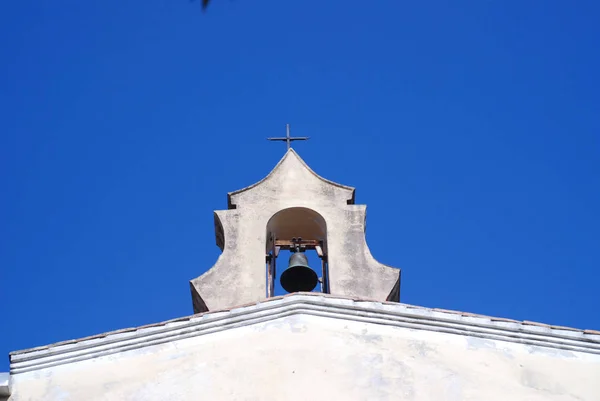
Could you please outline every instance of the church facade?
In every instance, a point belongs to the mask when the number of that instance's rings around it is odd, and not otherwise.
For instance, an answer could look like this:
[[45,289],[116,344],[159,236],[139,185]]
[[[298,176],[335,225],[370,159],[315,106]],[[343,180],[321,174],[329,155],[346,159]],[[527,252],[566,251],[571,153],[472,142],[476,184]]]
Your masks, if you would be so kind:
[[[190,283],[194,315],[161,323],[10,353],[10,375],[0,376],[0,401],[47,400],[281,400],[547,400],[554,401],[581,400],[600,401],[600,332],[575,329],[410,305],[400,303],[400,270],[375,261],[365,241],[366,206],[354,204],[354,189],[325,179],[314,173],[291,148],[267,178],[247,188],[229,194],[228,209],[215,212],[215,240],[223,252],[213,267]],[[289,294],[275,297],[277,279]],[[306,254],[320,261],[318,268],[308,266]],[[289,263],[282,260],[289,252]]]

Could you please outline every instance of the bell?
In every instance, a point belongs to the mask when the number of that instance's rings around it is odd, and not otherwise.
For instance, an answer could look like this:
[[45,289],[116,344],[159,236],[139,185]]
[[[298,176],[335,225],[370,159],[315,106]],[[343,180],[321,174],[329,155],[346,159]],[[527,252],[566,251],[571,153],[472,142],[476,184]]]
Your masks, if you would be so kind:
[[281,275],[280,281],[282,286],[288,293],[299,292],[310,292],[315,288],[318,282],[317,273],[308,266],[308,260],[304,252],[296,252],[291,254],[287,268]]

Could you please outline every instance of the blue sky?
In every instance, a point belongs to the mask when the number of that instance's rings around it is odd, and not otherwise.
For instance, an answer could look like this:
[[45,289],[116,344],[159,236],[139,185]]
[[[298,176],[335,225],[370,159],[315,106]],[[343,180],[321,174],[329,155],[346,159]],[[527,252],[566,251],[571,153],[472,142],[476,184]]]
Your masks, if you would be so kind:
[[[357,203],[368,204],[368,241],[373,255],[381,262],[403,268],[402,302],[568,326],[600,329],[598,284],[600,263],[600,77],[600,7],[596,1],[470,1],[214,0],[205,14],[197,2],[165,0],[45,1],[1,1],[0,6],[0,184],[3,190],[0,199],[0,353],[178,317],[192,313],[188,281],[211,267],[220,253],[214,239],[212,210],[226,208],[226,194],[262,179],[285,153],[284,143],[268,143],[264,137],[283,135],[288,122],[294,134],[312,137],[294,148],[319,175],[357,188]],[[0,370],[8,370],[8,357],[0,358]]]

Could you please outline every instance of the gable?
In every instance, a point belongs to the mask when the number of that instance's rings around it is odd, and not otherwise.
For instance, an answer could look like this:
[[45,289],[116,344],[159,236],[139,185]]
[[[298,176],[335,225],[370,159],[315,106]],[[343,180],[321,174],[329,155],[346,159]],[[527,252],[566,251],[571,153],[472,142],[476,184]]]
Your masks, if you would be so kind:
[[460,399],[464,397],[492,400],[520,399],[561,400],[567,397],[592,400],[600,391],[600,384],[595,379],[600,368],[600,336],[580,331],[546,327],[481,316],[465,316],[406,305],[360,301],[303,294],[280,298],[227,311],[210,313],[152,326],[11,354],[13,396],[19,399],[125,400],[136,399],[152,400],[243,399],[310,399],[312,394],[333,399],[394,399],[401,393],[408,399]]

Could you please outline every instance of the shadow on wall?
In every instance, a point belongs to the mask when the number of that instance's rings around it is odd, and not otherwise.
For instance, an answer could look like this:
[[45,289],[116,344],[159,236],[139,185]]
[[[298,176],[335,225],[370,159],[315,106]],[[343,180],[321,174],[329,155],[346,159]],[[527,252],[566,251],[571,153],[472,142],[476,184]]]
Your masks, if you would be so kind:
[[[312,276],[301,291],[326,292],[327,284],[326,274],[327,236],[327,224],[322,215],[312,209],[303,207],[290,207],[277,212],[267,221],[265,252],[271,257],[268,261],[267,272],[267,297],[283,295],[288,293],[283,287],[281,279],[289,267],[291,253],[293,246],[289,244],[304,241],[303,249],[298,248],[309,260],[309,269],[314,272],[315,287],[311,290],[312,284]],[[296,282],[302,281],[298,275],[294,275]],[[322,284],[315,282],[320,275],[319,280]],[[273,278],[272,282],[270,278],[269,271]]]

